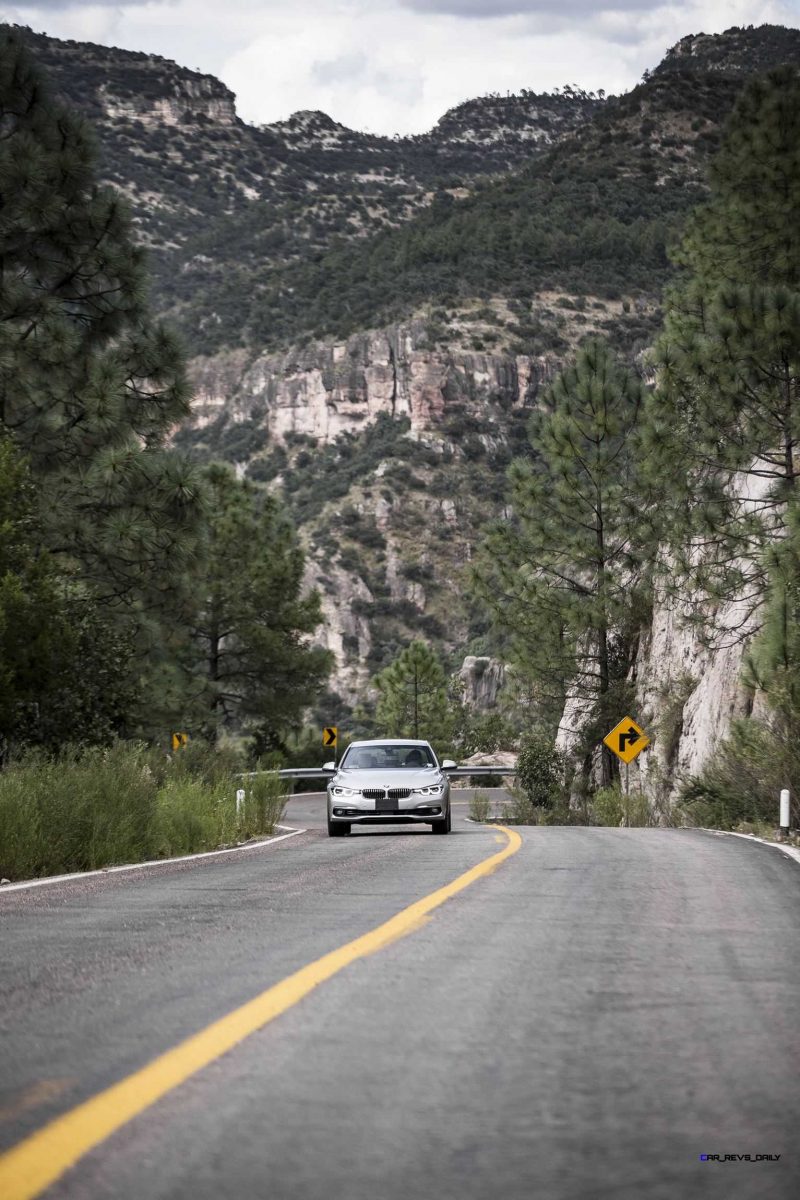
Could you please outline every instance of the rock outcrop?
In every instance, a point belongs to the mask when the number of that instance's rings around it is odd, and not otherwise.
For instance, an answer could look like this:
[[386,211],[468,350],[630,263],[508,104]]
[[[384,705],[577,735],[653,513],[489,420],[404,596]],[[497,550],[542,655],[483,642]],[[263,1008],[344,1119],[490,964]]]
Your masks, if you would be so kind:
[[464,703],[470,708],[480,711],[486,711],[496,706],[499,693],[505,682],[505,665],[498,660],[487,656],[466,656],[458,673],[463,686]]
[[234,94],[210,77],[198,76],[176,81],[169,90],[167,95],[128,99],[110,90],[106,84],[97,93],[108,119],[139,120],[145,127],[190,125],[203,121],[216,126],[234,126],[237,120]]
[[274,442],[300,435],[320,443],[329,443],[345,432],[357,432],[380,414],[409,419],[412,437],[441,428],[446,416],[456,408],[471,410],[484,422],[494,413],[531,404],[559,365],[556,358],[429,349],[427,345],[427,327],[425,321],[412,321],[383,330],[355,335],[340,343],[317,343],[282,354],[259,356],[249,361],[242,351],[193,362],[194,401],[191,424],[202,428],[224,414],[229,423],[249,421],[256,412]]
[[[373,598],[363,580],[331,563],[308,560],[304,580],[305,589],[315,588],[319,591],[323,621],[313,641],[318,645],[332,652],[336,663],[332,683],[336,691],[348,704],[355,705],[362,698],[367,675],[362,667],[371,647],[369,623],[357,610],[358,603],[371,602]],[[349,653],[348,645],[353,646],[355,653]]]
[[603,106],[604,97],[565,87],[563,93],[539,94],[523,90],[519,95],[491,95],[464,102],[445,113],[424,140],[446,145],[497,147],[505,143],[526,142],[550,145],[577,128]]
[[651,624],[640,645],[635,668],[637,712],[653,737],[652,746],[636,760],[636,775],[656,812],[665,817],[678,798],[683,784],[691,777],[700,774],[730,730],[731,722],[737,718],[766,716],[765,696],[747,686],[742,677],[745,657],[759,626],[759,613],[743,601],[726,604],[713,617],[718,634],[708,645],[708,628],[702,637],[696,625],[688,623],[679,607],[662,595],[657,596]]

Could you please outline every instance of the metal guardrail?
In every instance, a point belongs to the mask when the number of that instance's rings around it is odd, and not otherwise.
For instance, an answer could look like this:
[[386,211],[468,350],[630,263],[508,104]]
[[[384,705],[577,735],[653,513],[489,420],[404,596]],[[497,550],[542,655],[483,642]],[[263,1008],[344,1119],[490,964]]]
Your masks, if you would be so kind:
[[467,766],[448,769],[444,772],[449,777],[469,777],[500,776],[498,777],[515,776],[517,773],[517,767],[479,766],[469,767]]
[[299,768],[295,769],[281,769],[278,773],[281,778],[293,780],[296,779],[328,779],[332,778],[334,772],[330,770],[324,770],[321,768]]
[[[477,777],[500,776],[504,777],[517,775],[517,767],[475,766],[461,766],[454,768],[449,768],[444,772],[449,778],[457,777],[464,778],[473,776]],[[290,769],[280,769],[277,773],[280,778],[289,780],[310,779],[330,779],[334,772],[320,768],[292,768]],[[263,772],[242,773],[241,778],[251,778]]]
[[321,768],[297,768],[295,769],[281,769],[276,772],[272,771],[257,771],[244,773],[240,773],[238,777],[244,779],[253,778],[261,774],[277,774],[280,778],[289,780],[304,779],[315,779],[332,778],[333,772],[329,770],[324,770]]
[[[517,772],[516,768],[484,766],[468,767],[449,768],[444,772],[449,778],[490,777],[504,777],[515,776]],[[293,785],[295,781],[304,779],[313,780],[330,780],[333,775],[333,771],[320,768],[288,768],[277,771],[278,776]],[[252,778],[259,774],[274,772],[250,772],[241,774],[240,778],[245,779]],[[291,786],[289,794],[294,794]]]

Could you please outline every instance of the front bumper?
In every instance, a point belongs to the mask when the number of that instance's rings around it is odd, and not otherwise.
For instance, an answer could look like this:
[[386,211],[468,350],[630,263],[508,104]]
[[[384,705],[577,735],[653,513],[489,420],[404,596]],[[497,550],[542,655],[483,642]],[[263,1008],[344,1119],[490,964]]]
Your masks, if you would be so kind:
[[366,824],[385,824],[428,823],[445,818],[449,807],[449,799],[430,798],[429,803],[420,803],[388,811],[384,808],[379,808],[373,801],[369,807],[363,802],[357,805],[345,800],[328,801],[328,818],[334,822]]

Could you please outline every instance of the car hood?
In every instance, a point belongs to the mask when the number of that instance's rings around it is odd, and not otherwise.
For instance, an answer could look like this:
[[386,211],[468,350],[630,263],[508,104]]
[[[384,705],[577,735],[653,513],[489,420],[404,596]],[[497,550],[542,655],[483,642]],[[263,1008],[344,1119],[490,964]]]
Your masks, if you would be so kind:
[[404,788],[415,789],[440,782],[443,776],[437,767],[418,769],[383,769],[371,770],[365,769],[339,770],[331,783],[358,790],[377,788]]

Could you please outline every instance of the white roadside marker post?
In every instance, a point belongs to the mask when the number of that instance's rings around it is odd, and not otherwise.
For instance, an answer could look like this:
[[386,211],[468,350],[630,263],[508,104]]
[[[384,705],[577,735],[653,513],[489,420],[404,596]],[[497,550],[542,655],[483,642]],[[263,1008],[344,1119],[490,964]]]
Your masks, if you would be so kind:
[[780,795],[780,808],[779,823],[780,831],[783,835],[788,836],[790,831],[790,789],[782,789]]
[[241,788],[236,790],[236,811],[237,821],[241,819],[245,801],[245,789]]

